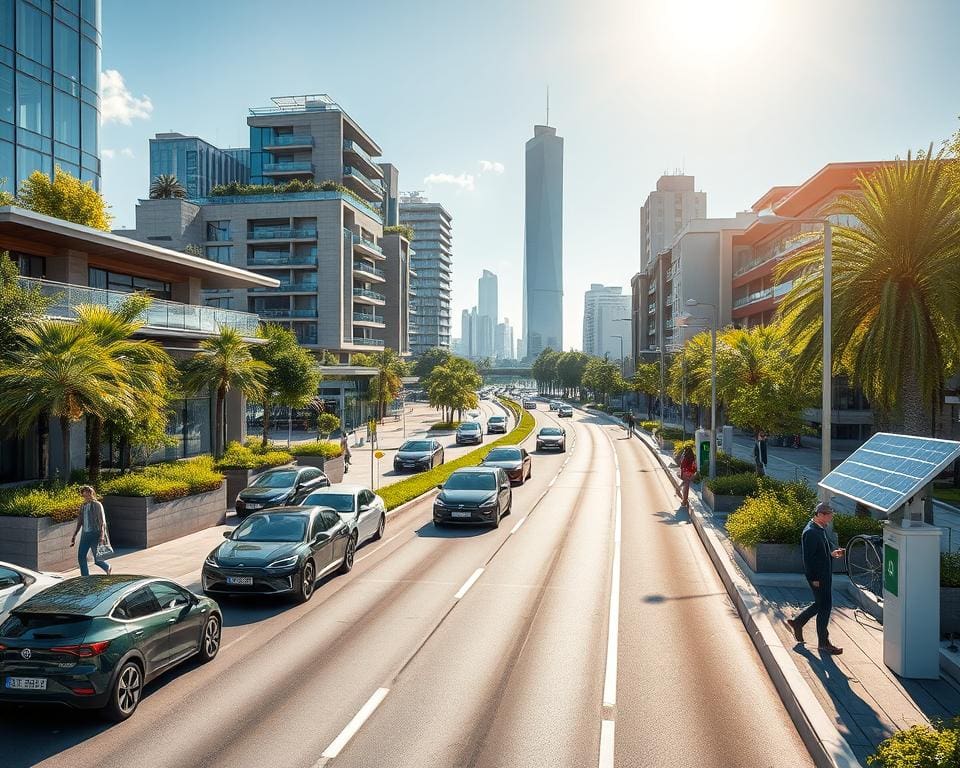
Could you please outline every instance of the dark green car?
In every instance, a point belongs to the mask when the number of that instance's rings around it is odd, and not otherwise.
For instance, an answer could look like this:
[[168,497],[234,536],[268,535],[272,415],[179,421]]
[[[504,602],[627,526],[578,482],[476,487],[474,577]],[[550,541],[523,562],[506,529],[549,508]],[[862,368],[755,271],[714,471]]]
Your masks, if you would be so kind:
[[120,722],[133,714],[140,701],[145,684],[195,654],[204,662],[212,660],[219,651],[223,617],[216,602],[163,579],[130,575],[106,575],[73,578],[54,585],[19,605],[0,626],[0,702],[54,702],[80,708],[101,710],[106,718]]

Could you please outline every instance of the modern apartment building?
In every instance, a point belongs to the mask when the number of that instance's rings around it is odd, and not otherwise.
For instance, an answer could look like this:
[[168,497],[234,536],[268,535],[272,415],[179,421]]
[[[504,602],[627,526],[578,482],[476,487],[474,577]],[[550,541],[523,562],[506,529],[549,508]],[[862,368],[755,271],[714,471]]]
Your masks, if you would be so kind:
[[150,183],[163,174],[174,175],[185,188],[188,198],[206,197],[214,186],[234,182],[247,183],[249,179],[250,151],[246,148],[220,149],[196,136],[188,136],[175,132],[157,133],[149,142]]
[[671,244],[676,236],[691,219],[706,217],[706,193],[695,191],[695,177],[682,174],[660,176],[655,190],[649,194],[640,211],[640,241],[641,245],[640,264],[641,271],[652,265],[660,252]]
[[13,193],[34,170],[52,176],[55,165],[99,189],[101,172],[99,138],[100,116],[101,25],[99,0],[47,0],[40,2],[4,0],[0,5],[0,181],[2,189]]
[[330,189],[282,192],[265,189],[263,194],[201,197],[185,200],[141,200],[137,208],[137,229],[129,235],[180,250],[192,245],[202,248],[207,260],[240,266],[279,281],[279,287],[248,290],[223,290],[207,294],[208,304],[257,313],[262,318],[290,327],[305,347],[332,351],[342,356],[390,347],[402,354],[409,354],[410,243],[399,235],[383,236],[383,170],[375,159],[382,153],[378,144],[328,95],[277,97],[271,107],[251,109],[247,121],[250,131],[250,183],[276,186],[294,179],[312,183],[333,182]]
[[485,319],[481,321],[478,340],[481,350],[478,356],[483,357],[494,357],[496,350],[496,330],[498,318],[498,282],[497,275],[485,269],[478,281],[478,315]]
[[527,141],[525,147],[525,240],[524,247],[523,324],[524,356],[529,359],[536,358],[542,350],[548,347],[559,351],[563,348],[563,139],[557,135],[556,128],[545,125],[535,125],[533,138]]
[[452,218],[443,205],[429,201],[418,192],[401,194],[399,208],[400,224],[411,226],[414,231],[412,267],[416,274],[412,282],[414,295],[411,300],[411,353],[418,356],[433,347],[450,348],[452,272]]
[[504,317],[504,323],[498,323],[496,327],[494,349],[494,357],[498,360],[511,360],[515,358],[516,354],[516,348],[514,340],[514,330],[510,323],[509,318]]
[[583,332],[583,351],[589,355],[621,361],[624,357],[632,356],[630,312],[631,297],[623,293],[622,286],[605,286],[601,284],[592,284],[590,288],[584,295]]

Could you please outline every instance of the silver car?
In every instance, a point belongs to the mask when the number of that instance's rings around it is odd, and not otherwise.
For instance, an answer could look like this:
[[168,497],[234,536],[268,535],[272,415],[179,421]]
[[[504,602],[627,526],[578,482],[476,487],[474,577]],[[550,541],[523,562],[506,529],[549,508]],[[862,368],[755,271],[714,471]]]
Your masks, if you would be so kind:
[[0,624],[12,610],[27,599],[62,580],[61,576],[57,574],[41,573],[21,566],[0,561]]
[[383,536],[386,518],[385,501],[365,486],[342,483],[316,490],[300,503],[306,506],[316,505],[334,509],[347,524],[358,531],[358,545],[370,540],[378,540]]

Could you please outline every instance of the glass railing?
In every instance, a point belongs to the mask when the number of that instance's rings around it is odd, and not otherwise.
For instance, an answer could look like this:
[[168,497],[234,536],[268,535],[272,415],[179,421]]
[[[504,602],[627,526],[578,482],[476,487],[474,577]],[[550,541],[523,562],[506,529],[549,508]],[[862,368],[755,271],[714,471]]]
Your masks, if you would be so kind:
[[648,314],[650,313],[654,313],[656,310],[656,303],[649,303],[648,306]]
[[[182,331],[191,331],[214,334],[222,327],[235,329],[246,336],[255,336],[260,320],[255,314],[225,309],[154,299],[138,318],[146,327]],[[53,318],[75,319],[77,315],[76,308],[81,305],[96,305],[116,309],[129,297],[129,293],[62,283],[31,278],[20,278],[20,282],[24,287],[39,288],[43,295],[53,299],[53,303],[47,308],[46,314]]]
[[358,235],[348,228],[344,228],[344,234],[349,236],[354,244],[361,245],[371,249],[380,254],[384,254],[382,248],[373,241],[365,239]]
[[279,146],[287,147],[292,146],[314,146],[314,139],[312,135],[292,134],[278,134],[263,142],[264,147]]
[[372,167],[378,167],[376,160],[365,151],[355,142],[351,140],[344,140],[343,144],[343,148],[345,151],[349,151],[358,155],[368,162]]
[[295,291],[315,292],[318,287],[317,281],[281,281],[280,285],[276,288],[264,288],[262,287],[251,289],[256,292]]
[[258,228],[250,231],[247,235],[247,240],[284,239],[315,239],[317,236],[317,229],[305,228],[273,227],[269,228]]
[[365,322],[384,323],[383,317],[373,314],[369,314],[358,312],[353,312],[353,320],[356,321]]
[[385,279],[385,273],[384,271],[373,266],[362,262],[354,262],[353,266],[355,270],[363,272],[368,274],[372,274]]
[[779,241],[771,246],[767,247],[760,255],[740,266],[734,273],[734,277],[739,276],[769,262],[775,261],[792,252],[820,238],[820,231],[811,231],[799,234],[788,239]]
[[316,333],[311,334],[307,334],[297,333],[297,340],[299,344],[317,344],[318,338]]
[[737,308],[751,304],[756,302],[774,297],[774,288],[768,288],[734,300],[733,307]]
[[298,162],[263,163],[263,174],[274,173],[313,173],[313,164],[308,161],[296,161]]
[[370,187],[382,194],[383,192],[383,187],[381,182],[374,180],[372,180],[351,166],[344,166],[343,170],[344,176],[356,178],[363,182]]
[[353,343],[359,345],[382,347],[386,346],[384,340],[361,337],[353,337]]
[[317,309],[312,309],[264,309],[258,311],[258,315],[263,318],[308,318],[317,319]]
[[279,254],[275,256],[258,256],[248,257],[247,267],[270,266],[307,265],[318,265],[318,257],[315,255],[297,255],[291,256],[287,254]]
[[382,294],[370,290],[358,288],[353,288],[353,296],[367,298],[373,300],[386,301],[386,297]]

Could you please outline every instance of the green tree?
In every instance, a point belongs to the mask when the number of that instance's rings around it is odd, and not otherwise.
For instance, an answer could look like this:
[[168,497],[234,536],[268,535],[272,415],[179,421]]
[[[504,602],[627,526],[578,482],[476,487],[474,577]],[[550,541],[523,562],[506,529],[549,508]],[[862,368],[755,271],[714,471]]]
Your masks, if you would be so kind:
[[437,347],[432,347],[425,352],[414,362],[413,374],[422,380],[426,379],[435,367],[439,365],[444,364],[452,357],[451,353],[448,349]]
[[63,170],[57,165],[52,182],[47,174],[37,170],[22,182],[18,196],[18,204],[34,212],[109,232],[112,218],[107,211],[108,206],[101,195],[94,189],[91,182],[83,182]]
[[659,361],[649,363],[639,362],[631,379],[630,384],[631,390],[646,395],[646,407],[647,417],[650,417],[653,396],[661,394],[661,374]]
[[618,366],[603,358],[591,357],[585,368],[583,378],[583,386],[590,390],[594,393],[594,397],[608,404],[610,395],[621,388],[623,381]]
[[340,363],[339,357],[334,353],[328,350],[321,350],[317,356],[319,365],[326,366],[332,366],[339,365]]
[[559,382],[558,365],[562,354],[548,347],[540,353],[534,361],[531,367],[534,378],[537,382],[538,388],[541,392],[552,392],[554,388]]
[[[960,349],[960,187],[953,183],[942,154],[914,159],[909,156],[858,179],[859,194],[842,194],[827,212],[849,218],[854,224],[833,227],[832,333],[836,369],[848,370],[879,412],[900,415],[905,433],[920,435],[932,433],[932,405],[942,394],[946,377],[955,372]],[[813,367],[822,354],[823,244],[788,255],[777,268],[777,281],[793,279],[792,286],[779,308],[787,331],[794,342],[802,366]]]
[[482,378],[471,361],[453,355],[447,362],[434,368],[423,383],[431,406],[442,409],[444,421],[452,421],[454,412],[461,414],[464,410],[478,407],[479,403],[477,391],[482,385]]
[[176,176],[171,174],[159,174],[153,181],[150,186],[149,195],[150,199],[159,199],[186,198],[187,194],[187,190],[180,182]]
[[324,439],[328,439],[333,432],[340,428],[341,422],[339,418],[334,414],[330,413],[320,413],[317,417],[316,422],[318,433]]
[[350,358],[350,364],[354,366],[367,367],[374,367],[374,357],[372,354],[362,353],[351,353]]
[[580,390],[585,369],[590,358],[587,354],[580,351],[568,351],[560,354],[557,364],[557,373],[560,385],[563,389],[565,397],[575,390]]
[[39,287],[26,287],[21,285],[19,272],[16,263],[11,260],[6,252],[0,252],[0,363],[12,354],[21,341],[18,330],[40,319],[52,303],[52,298],[43,295]]
[[225,399],[230,390],[235,389],[250,400],[262,402],[264,389],[270,369],[267,364],[253,357],[248,343],[244,341],[239,332],[233,328],[222,327],[217,335],[201,342],[200,351],[183,363],[181,381],[185,392],[192,394],[211,388],[215,395],[215,419],[214,454],[218,458],[223,455],[225,440]]
[[370,382],[368,392],[370,399],[376,403],[376,411],[378,420],[382,420],[386,414],[387,405],[399,396],[402,386],[402,377],[406,375],[406,364],[393,349],[387,348],[370,356],[372,367],[377,368],[377,374]]

